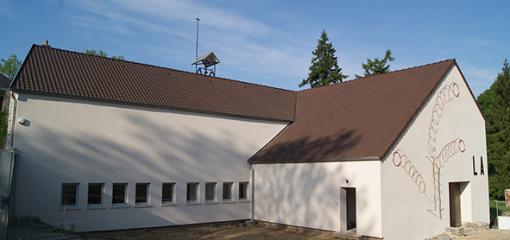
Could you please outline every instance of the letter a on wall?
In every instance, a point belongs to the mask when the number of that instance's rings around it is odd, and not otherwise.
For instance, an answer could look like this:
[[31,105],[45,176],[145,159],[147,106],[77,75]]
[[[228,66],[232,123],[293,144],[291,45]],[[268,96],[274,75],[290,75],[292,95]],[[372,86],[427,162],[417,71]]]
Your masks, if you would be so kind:
[[483,158],[481,155],[480,160],[480,175],[484,175],[484,167],[483,162]]

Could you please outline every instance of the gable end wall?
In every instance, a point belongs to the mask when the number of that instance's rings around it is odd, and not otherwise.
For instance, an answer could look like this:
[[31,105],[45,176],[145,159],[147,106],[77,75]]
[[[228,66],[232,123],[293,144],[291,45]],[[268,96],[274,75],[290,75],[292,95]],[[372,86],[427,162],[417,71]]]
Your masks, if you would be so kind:
[[[383,235],[385,239],[421,239],[431,237],[444,231],[450,224],[449,191],[448,186],[449,182],[464,182],[465,186],[461,200],[462,222],[489,222],[488,179],[486,144],[485,135],[485,122],[458,67],[454,66],[446,76],[416,117],[385,158],[382,165],[382,209]],[[473,175],[473,155],[475,159],[475,169],[479,175]],[[481,157],[485,174],[481,176]],[[398,227],[408,225],[412,223],[412,227]]]

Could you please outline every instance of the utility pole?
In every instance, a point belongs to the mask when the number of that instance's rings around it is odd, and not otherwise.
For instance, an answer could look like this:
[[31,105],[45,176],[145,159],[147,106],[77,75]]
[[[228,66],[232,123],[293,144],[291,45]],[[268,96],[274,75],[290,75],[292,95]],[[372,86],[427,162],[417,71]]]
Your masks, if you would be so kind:
[[[198,57],[198,48],[199,32],[199,26],[200,18],[198,17],[194,19],[196,20],[196,50],[195,61]],[[195,72],[199,71],[198,70],[198,65],[195,65]]]

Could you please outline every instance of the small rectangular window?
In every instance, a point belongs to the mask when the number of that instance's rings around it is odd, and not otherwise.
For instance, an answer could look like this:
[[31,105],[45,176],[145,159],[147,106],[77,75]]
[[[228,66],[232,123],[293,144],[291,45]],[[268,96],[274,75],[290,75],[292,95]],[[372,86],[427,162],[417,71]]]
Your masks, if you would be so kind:
[[186,201],[189,202],[198,202],[198,189],[199,183],[195,182],[193,183],[187,183],[186,197]]
[[127,197],[126,199],[127,193],[127,183],[113,183],[112,190],[112,204],[123,204],[127,203]]
[[102,183],[89,183],[88,186],[88,197],[87,204],[90,206],[100,206],[102,203],[103,188],[104,184]]
[[175,183],[163,183],[162,186],[162,203],[171,203],[175,202],[174,196],[175,188]]
[[224,182],[223,185],[223,195],[222,193],[223,200],[225,200],[229,201],[233,200],[232,194],[233,182]]
[[61,205],[64,206],[77,206],[78,194],[78,188],[79,184],[77,183],[63,183],[61,187]]
[[216,182],[207,182],[205,186],[205,200],[209,202],[217,201],[216,200]]
[[240,182],[239,185],[239,200],[247,200],[248,198],[248,182]]
[[147,204],[149,196],[148,197],[149,191],[149,183],[136,183],[135,196],[135,204]]

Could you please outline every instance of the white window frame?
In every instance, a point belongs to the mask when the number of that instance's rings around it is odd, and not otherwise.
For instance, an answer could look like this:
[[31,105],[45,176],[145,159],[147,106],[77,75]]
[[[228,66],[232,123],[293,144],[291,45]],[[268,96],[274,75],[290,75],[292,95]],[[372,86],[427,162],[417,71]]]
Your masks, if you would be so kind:
[[[200,182],[187,182],[186,185],[186,194],[185,199],[187,204],[200,204]],[[192,201],[188,200],[188,185],[190,184],[196,184],[195,195],[196,193],[196,200]]]
[[[222,182],[222,202],[233,202],[235,200],[234,195],[234,190],[235,182],[233,181]],[[230,199],[225,199],[224,196],[225,188],[225,184],[231,184],[230,189]]]
[[[103,208],[104,204],[105,183],[94,182],[92,183],[88,183],[87,186],[87,208]],[[100,197],[101,202],[98,204],[90,204],[89,202],[90,186],[92,184],[96,184],[101,186],[101,190]]]
[[[112,194],[111,203],[113,208],[118,207],[124,207],[128,206],[129,202],[128,196],[129,188],[129,183],[125,182],[115,182],[113,183],[112,184]],[[114,196],[113,195],[114,193],[113,188],[114,190],[114,185],[123,185],[124,187],[124,202],[122,203],[113,203]]]
[[[242,181],[238,183],[238,192],[237,190],[238,196],[238,201],[241,202],[249,202],[250,200],[250,182],[248,181]],[[245,198],[242,199],[240,196],[241,185],[243,184],[246,184],[245,193]]]
[[[208,203],[214,203],[218,202],[217,192],[218,187],[218,183],[216,182],[206,182],[205,184],[205,188],[204,201]],[[209,184],[214,184],[214,189],[213,187],[214,195],[214,196],[212,200],[208,200],[207,197],[207,185]]]
[[[135,191],[134,202],[135,206],[150,206],[151,200],[151,193],[150,195],[151,189],[151,184],[148,182],[139,182],[135,183]],[[137,194],[136,187],[139,185],[145,185],[146,187],[145,195],[146,201],[144,202],[136,202]]]
[[[161,205],[163,206],[172,205],[176,205],[176,182],[163,182],[161,185]],[[163,201],[163,186],[166,184],[168,184],[172,186],[171,192],[172,196],[172,199],[169,201]]]
[[[75,209],[79,208],[80,187],[80,183],[72,182],[64,182],[62,183],[61,184],[61,190],[60,203],[60,207],[64,209]],[[75,185],[76,187],[75,200],[75,204],[71,205],[67,205],[62,202],[63,198],[63,191],[64,185]]]

